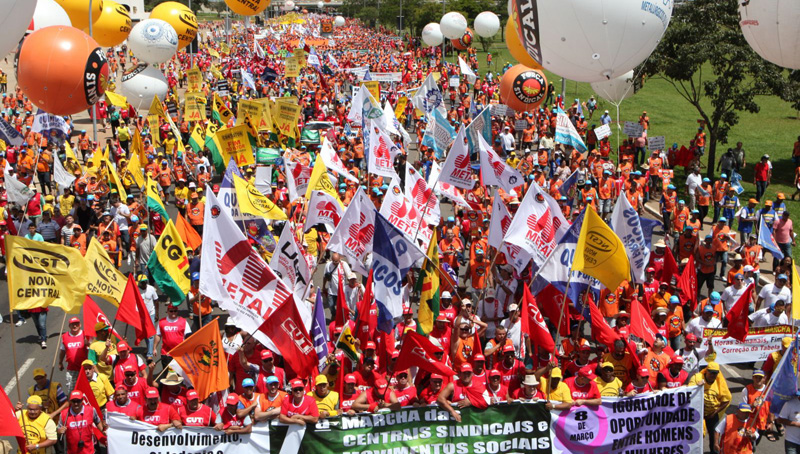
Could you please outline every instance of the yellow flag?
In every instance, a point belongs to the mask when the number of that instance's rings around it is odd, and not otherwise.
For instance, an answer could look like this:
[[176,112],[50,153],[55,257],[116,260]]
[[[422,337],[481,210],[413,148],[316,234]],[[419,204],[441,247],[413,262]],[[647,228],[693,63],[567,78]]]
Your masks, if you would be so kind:
[[395,115],[398,119],[402,115],[405,110],[406,106],[408,102],[408,97],[404,96],[403,95],[400,99],[399,98],[395,107]]
[[255,164],[252,146],[248,136],[248,131],[249,127],[245,124],[231,128],[219,129],[214,136],[213,139],[219,150],[223,158],[226,166],[232,158],[238,167]]
[[229,121],[233,116],[232,112],[225,105],[223,101],[215,91],[213,99],[212,114],[212,118],[219,123],[223,127],[227,125]]
[[145,185],[145,181],[143,175],[139,154],[135,153],[132,153],[129,163],[127,168],[131,175],[137,187],[141,188]]
[[[64,141],[65,149],[65,154],[66,158],[71,158],[73,163],[79,167],[82,173],[86,172],[83,167],[83,166],[75,154],[68,141]],[[65,168],[71,172],[75,169],[71,165],[67,166],[65,162]]]
[[330,195],[338,201],[339,201],[340,205],[344,206],[338,196],[336,189],[331,181],[326,167],[321,154],[318,154],[309,180],[307,191],[305,196],[307,200],[310,200],[311,192],[315,190],[324,192]]
[[127,108],[127,100],[125,96],[117,94],[111,91],[105,91],[105,95],[109,102],[115,106],[119,107],[124,109]]
[[[165,119],[169,125],[177,144],[179,151],[184,151],[184,147],[181,138],[180,132],[170,116],[165,111],[161,102],[156,95],[154,96],[148,114],[148,122],[150,122],[151,130],[156,131],[158,130],[158,122],[156,118],[155,122],[156,126],[154,130],[153,126],[153,122],[151,122],[151,116],[157,116]],[[154,137],[160,134],[153,134]]]
[[287,220],[286,214],[249,182],[234,174],[233,179],[240,210],[245,213],[263,217],[268,219],[281,220]]
[[800,278],[798,278],[798,273],[795,267],[792,274],[792,319],[796,321],[800,319]]
[[180,235],[173,222],[169,219],[148,261],[148,269],[156,283],[163,292],[168,295],[173,302],[180,302],[184,300],[190,289],[191,282],[188,259],[185,247]]
[[[139,163],[143,166],[147,159],[145,152],[141,136],[141,133],[137,127],[133,133],[131,139],[131,154],[138,154],[139,158]],[[159,134],[155,134],[156,137]]]
[[582,227],[578,240],[572,270],[582,272],[597,279],[609,289],[616,289],[622,281],[630,279],[630,263],[623,243],[610,227],[601,219],[594,209],[587,207],[585,211]]
[[209,54],[213,57],[220,58],[220,56],[218,52],[214,49],[209,49]]
[[69,313],[79,312],[87,291],[88,270],[86,262],[78,249],[59,245],[30,240],[18,236],[6,235],[7,266],[10,310],[26,310],[48,306],[58,307]]
[[355,336],[352,334],[349,323],[346,323],[336,344],[335,347],[342,350],[353,362],[358,362],[360,357],[358,350],[355,344]]
[[105,298],[118,307],[125,289],[127,278],[117,269],[106,251],[100,244],[96,237],[92,237],[86,252],[85,259],[88,270],[87,293]]
[[123,202],[127,199],[127,193],[123,185],[116,169],[114,165],[108,164],[109,171],[112,181],[116,187],[119,194],[120,198]]

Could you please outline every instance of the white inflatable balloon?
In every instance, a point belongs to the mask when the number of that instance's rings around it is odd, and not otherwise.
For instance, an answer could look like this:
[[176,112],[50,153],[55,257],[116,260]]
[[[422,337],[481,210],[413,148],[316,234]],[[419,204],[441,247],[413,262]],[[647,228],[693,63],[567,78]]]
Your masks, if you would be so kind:
[[324,5],[325,4],[321,1],[317,3],[317,8],[319,9],[323,9]]
[[289,0],[285,2],[284,7],[285,10],[290,11],[294,9],[295,7],[295,3],[291,0]]
[[442,35],[447,38],[453,40],[460,39],[466,31],[467,27],[467,22],[463,15],[457,12],[450,12],[443,15],[439,23]]
[[597,95],[610,102],[615,104],[619,104],[623,100],[631,96],[634,92],[633,88],[634,72],[635,71],[631,70],[626,73],[616,78],[609,80],[590,83],[591,87]]
[[28,31],[31,32],[50,26],[55,25],[70,26],[72,25],[68,15],[61,5],[54,0],[38,0]]
[[486,38],[492,37],[499,31],[501,24],[499,17],[494,13],[490,11],[486,11],[477,15],[474,21],[474,30],[477,35]]
[[334,20],[334,26],[339,27],[341,27],[345,25],[345,20],[343,16],[336,16]]
[[421,36],[423,42],[427,45],[432,47],[442,44],[444,37],[440,29],[440,25],[436,23],[429,23],[423,28]]
[[777,65],[787,68],[800,69],[800,2],[793,0],[751,0],[747,2],[739,2],[740,26],[745,39],[755,52],[765,59]]
[[144,109],[148,109],[152,102],[153,97],[158,96],[160,100],[165,97],[168,91],[168,83],[165,77],[156,67],[144,64],[140,64],[131,71],[123,75],[120,89],[122,95],[126,96],[128,103],[132,105],[138,112]]
[[28,29],[35,11],[37,4],[37,0],[0,0],[0,42],[0,57],[5,57],[8,53],[16,48]]
[[[526,0],[509,0],[516,18],[519,37],[528,54],[549,71],[571,80],[586,82],[595,82],[612,79],[620,76],[642,63],[653,51],[666,30],[672,14],[673,2],[669,0],[644,3],[640,0],[597,0],[589,2],[581,0],[568,0],[532,3]],[[538,5],[537,9],[532,9],[531,4]]]
[[156,65],[168,61],[177,51],[179,41],[176,30],[167,22],[159,19],[146,19],[136,24],[131,31],[128,38],[128,45],[130,49],[137,58],[142,61],[149,64]]

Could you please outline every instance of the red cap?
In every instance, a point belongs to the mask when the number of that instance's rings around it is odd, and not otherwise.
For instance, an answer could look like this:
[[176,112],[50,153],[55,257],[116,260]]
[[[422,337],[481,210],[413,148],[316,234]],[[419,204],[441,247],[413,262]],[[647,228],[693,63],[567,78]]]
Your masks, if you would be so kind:
[[130,347],[129,346],[126,342],[122,341],[123,342],[118,343],[117,347],[117,351],[119,352],[126,351],[130,351]]
[[305,385],[302,380],[298,379],[295,379],[290,382],[291,389],[301,388],[305,389]]
[[473,356],[473,362],[481,361],[485,361],[485,357],[484,355],[479,353]]
[[227,396],[226,401],[225,401],[227,405],[238,405],[239,401],[239,396],[235,393],[231,393]]
[[270,349],[266,349],[261,352],[261,358],[262,360],[266,359],[273,358],[273,354]]
[[436,319],[435,321],[438,322],[440,321],[447,322],[449,321],[446,315],[442,314],[440,314]]
[[463,363],[460,368],[460,372],[473,372],[473,370],[472,365],[468,363]]
[[123,372],[135,372],[136,370],[134,366],[130,364],[126,364],[123,368]]
[[214,184],[216,185],[213,185],[212,189],[214,192],[218,192],[220,188],[218,184]]
[[512,344],[508,344],[503,347],[503,353],[512,352],[512,353],[515,352],[514,346]]
[[686,341],[697,341],[697,339],[696,335],[690,333],[686,335],[685,338]]
[[75,390],[70,393],[70,400],[73,400],[78,399],[83,400],[84,396],[84,393],[78,390]]
[[642,367],[638,369],[638,372],[639,376],[649,376],[650,374],[650,372],[648,368],[646,367]]
[[387,389],[388,385],[387,381],[383,378],[379,378],[375,380],[375,387],[380,390]]
[[353,383],[353,384],[357,383],[357,381],[355,375],[351,374],[347,374],[344,379],[345,383]]
[[71,317],[69,321],[69,324],[77,323],[81,323],[80,319],[76,317]]
[[684,358],[676,355],[677,356],[673,356],[670,361],[670,364],[684,364]]
[[595,374],[592,366],[585,366],[581,368],[580,368],[578,372],[578,375],[584,377],[588,379],[592,379],[595,378]]
[[591,346],[587,344],[584,344],[579,347],[579,351],[591,351]]
[[430,378],[431,382],[433,380],[444,380],[444,378],[442,375],[438,374],[432,374]]
[[376,345],[375,342],[371,341],[368,341],[366,344],[365,350],[371,349],[375,350],[376,349]]
[[120,383],[115,386],[115,390],[123,390],[127,391],[127,387],[122,383]]
[[501,377],[502,375],[502,374],[499,370],[495,369],[493,369],[488,372],[489,377]]
[[655,269],[652,267],[650,267],[646,269],[646,272],[653,273],[655,272]]
[[398,352],[400,351],[394,350],[396,351],[392,352],[391,357],[393,359],[398,358],[400,353]]
[[191,389],[187,391],[186,396],[187,401],[190,401],[195,399],[199,399],[199,396],[196,390],[192,389]]
[[148,387],[145,393],[145,397],[149,399],[150,398],[159,398],[159,394],[157,389],[153,387]]

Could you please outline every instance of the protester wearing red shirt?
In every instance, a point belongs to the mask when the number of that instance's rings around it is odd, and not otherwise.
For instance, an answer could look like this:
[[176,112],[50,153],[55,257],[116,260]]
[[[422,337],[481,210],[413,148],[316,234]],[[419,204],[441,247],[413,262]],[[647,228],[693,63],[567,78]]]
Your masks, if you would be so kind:
[[138,375],[141,375],[141,372],[145,370],[146,365],[138,355],[132,353],[128,343],[122,341],[117,344],[117,350],[118,354],[113,363],[113,375],[114,381],[119,381],[123,375],[123,369],[128,365],[134,367]]
[[658,378],[662,377],[666,380],[667,388],[671,389],[683,386],[688,380],[689,376],[687,371],[683,369],[684,363],[683,357],[679,356],[673,356],[668,365],[658,373]]
[[579,370],[576,376],[565,379],[564,382],[570,390],[573,401],[575,406],[588,405],[601,405],[601,396],[594,379],[596,377],[592,367],[586,366]]
[[117,388],[121,387],[125,390],[128,397],[138,405],[145,406],[145,394],[149,386],[146,379],[139,377],[137,371],[132,365],[128,364],[124,368],[122,376],[124,376],[123,380],[117,384]]
[[264,394],[268,392],[268,388],[266,380],[269,376],[274,376],[278,379],[279,387],[281,388],[285,387],[286,381],[285,373],[284,369],[274,365],[274,357],[272,351],[265,349],[261,353],[261,365],[255,380],[256,386],[254,391]]
[[408,370],[404,370],[396,372],[395,376],[397,380],[397,384],[393,389],[396,397],[401,406],[405,407],[413,405],[417,400],[417,389],[409,384],[409,374]]
[[173,406],[160,402],[157,388],[149,387],[145,394],[145,406],[139,408],[136,413],[136,419],[152,425],[157,426],[157,430],[162,432],[171,427],[182,428],[182,424],[179,415]]
[[490,402],[493,404],[504,402],[508,399],[508,391],[506,386],[502,384],[502,373],[495,369],[493,369],[488,372],[488,383],[486,387],[487,392],[490,398]]
[[344,379],[344,388],[342,393],[340,396],[340,412],[343,414],[353,415],[356,413],[352,409],[352,405],[360,393],[356,388],[357,379],[353,374],[347,374]]
[[252,430],[252,421],[249,415],[240,416],[238,410],[244,409],[244,405],[241,401],[239,396],[235,393],[230,393],[225,400],[225,407],[221,412],[220,417],[222,428],[226,434],[239,433],[250,433]]
[[373,358],[365,358],[360,368],[353,373],[357,381],[357,389],[360,391],[365,391],[374,387],[377,380],[383,377],[375,370],[375,362]]
[[631,383],[627,385],[624,391],[626,396],[631,397],[640,394],[654,391],[654,388],[650,382],[650,370],[646,367],[642,367],[637,370],[636,376]]
[[281,408],[281,412],[279,417],[279,421],[284,424],[296,424],[304,426],[308,423],[316,423],[319,418],[319,410],[313,397],[306,394],[305,386],[302,381],[298,379],[291,380],[291,395],[284,398]]
[[134,419],[138,410],[142,406],[138,403],[131,399],[127,390],[122,384],[116,386],[114,398],[107,403],[106,407],[106,411],[110,413],[120,413]]
[[487,373],[485,369],[485,364],[486,360],[483,354],[478,353],[473,355],[472,360],[473,370],[474,368],[473,377],[473,381],[481,386],[486,387],[488,379]]
[[495,368],[501,372],[502,376],[502,383],[510,392],[516,389],[520,386],[521,377],[525,375],[525,369],[524,365],[519,359],[515,358],[515,350],[513,345],[506,345],[503,349],[503,360]]
[[436,374],[431,374],[428,386],[423,389],[419,394],[418,401],[418,405],[421,406],[429,405],[437,401],[438,396],[442,389],[444,378],[442,375]]
[[577,356],[574,361],[567,363],[565,370],[565,375],[569,377],[577,375],[579,370],[584,367],[588,366],[595,370],[597,365],[597,360],[592,361],[588,360],[591,354],[592,347],[585,343],[578,348]]
[[179,416],[183,425],[191,427],[212,427],[219,426],[220,430],[222,427],[221,420],[215,412],[209,407],[199,402],[199,397],[197,391],[193,389],[186,392],[187,405],[178,410]]
[[176,410],[186,405],[186,389],[182,387],[183,378],[174,371],[169,371],[166,376],[160,380],[160,392],[161,402],[173,406]]
[[60,416],[58,428],[58,434],[66,434],[67,452],[71,454],[94,454],[95,451],[93,429],[93,425],[102,431],[104,427],[102,420],[93,407],[84,405],[83,401],[84,397],[84,393],[80,391],[76,390],[71,392],[69,408],[63,410]]
[[516,390],[512,393],[511,398],[514,400],[526,402],[536,402],[540,400],[546,400],[545,394],[538,388],[539,382],[534,375],[526,375],[521,387]]
[[183,341],[191,332],[191,328],[185,318],[178,316],[178,307],[181,302],[172,302],[167,309],[167,317],[159,320],[156,326],[155,347],[161,343],[162,366],[166,367],[172,359],[167,354]]
[[88,345],[86,337],[81,328],[81,321],[76,317],[72,317],[69,321],[69,331],[62,335],[61,344],[59,354],[59,370],[64,370],[64,361],[66,358],[67,364],[66,380],[65,384],[68,391],[72,389],[78,377],[78,374],[81,370],[81,363],[88,358]]
[[454,408],[463,408],[469,406],[474,406],[477,408],[486,408],[487,405],[485,388],[481,387],[473,382],[473,367],[469,364],[463,364],[459,370],[458,379],[447,385],[439,394],[437,401],[439,406],[448,412],[457,422],[461,422],[461,415]]

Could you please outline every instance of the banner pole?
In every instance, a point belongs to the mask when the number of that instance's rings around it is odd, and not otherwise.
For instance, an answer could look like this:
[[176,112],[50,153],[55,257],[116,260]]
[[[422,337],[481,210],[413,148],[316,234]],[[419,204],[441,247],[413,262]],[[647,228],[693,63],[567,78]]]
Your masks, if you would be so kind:
[[[52,364],[51,371],[49,376],[52,381],[52,379],[58,355],[60,351],[60,348],[56,348]],[[62,340],[63,336],[67,313],[68,312],[64,311],[64,315],[62,319],[61,327],[60,329],[59,340]]]
[[[10,308],[10,317],[11,335],[12,341],[10,342],[12,349],[12,353],[14,365],[14,371],[16,382],[17,393],[19,402],[22,402],[22,398],[20,389],[19,370],[16,351],[16,338],[14,333],[15,329],[15,324],[13,318],[14,310]],[[12,297],[12,286],[8,285],[9,295],[9,305],[11,305]],[[12,268],[7,269],[8,278],[7,280],[9,284],[14,280],[10,277]],[[27,429],[25,421],[25,418],[22,418],[23,426],[23,434],[27,434]],[[21,445],[19,449],[25,449]],[[7,238],[5,243],[8,244]]]

